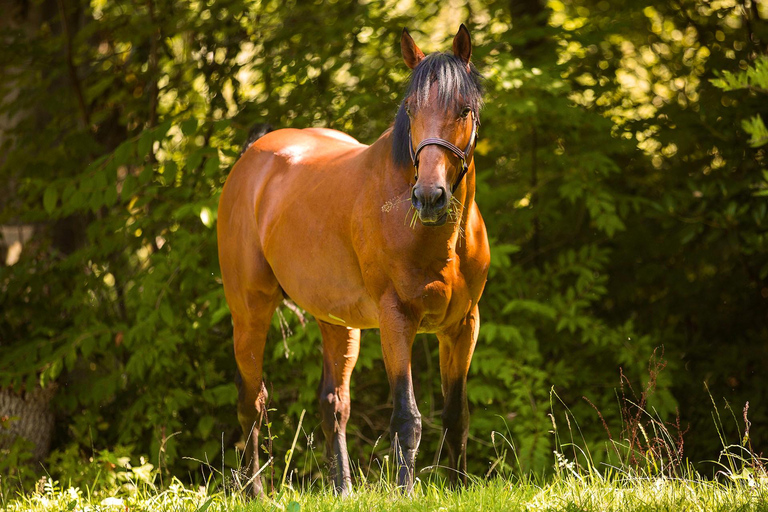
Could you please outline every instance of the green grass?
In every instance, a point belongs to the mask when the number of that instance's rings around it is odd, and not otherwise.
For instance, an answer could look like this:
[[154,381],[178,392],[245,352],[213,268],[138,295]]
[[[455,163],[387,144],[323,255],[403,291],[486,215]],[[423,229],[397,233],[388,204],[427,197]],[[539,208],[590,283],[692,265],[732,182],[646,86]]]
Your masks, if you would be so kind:
[[252,500],[235,491],[211,491],[205,487],[191,488],[175,481],[162,490],[153,483],[125,486],[116,491],[89,493],[87,489],[66,488],[47,480],[35,492],[15,497],[4,496],[0,505],[7,512],[26,511],[187,511],[191,512],[252,511],[320,512],[385,510],[400,511],[622,511],[748,511],[768,510],[768,477],[754,477],[749,473],[717,483],[695,476],[689,479],[658,476],[654,478],[630,477],[611,471],[603,476],[594,471],[584,475],[570,471],[545,481],[496,478],[486,481],[476,479],[465,489],[451,490],[440,484],[417,481],[413,494],[408,496],[386,483],[358,486],[352,495],[343,499],[334,496],[330,488],[304,491],[290,489],[262,499]]
[[[213,470],[208,485],[194,487],[175,480],[163,480],[163,473],[141,458],[138,465],[131,465],[129,457],[105,451],[95,454],[90,463],[82,464],[77,458],[63,457],[60,461],[69,461],[58,470],[80,484],[78,488],[43,477],[33,489],[23,493],[10,490],[21,485],[0,473],[0,511],[78,511],[238,512],[277,511],[291,512],[394,511],[703,511],[768,511],[768,461],[754,453],[749,436],[748,403],[743,410],[744,431],[739,430],[739,443],[726,442],[720,412],[713,400],[713,418],[723,448],[715,459],[709,462],[718,470],[712,479],[698,473],[682,454],[682,438],[676,437],[658,415],[647,412],[644,398],[637,405],[623,398],[623,402],[632,406],[621,409],[625,427],[618,441],[609,433],[601,463],[596,463],[576,419],[553,390],[551,410],[564,409],[567,428],[559,428],[552,414],[552,432],[556,448],[551,476],[537,476],[524,472],[517,461],[517,452],[509,437],[496,432],[490,436],[494,442],[502,440],[498,458],[490,467],[487,478],[470,477],[470,483],[465,489],[450,489],[432,468],[423,469],[411,495],[406,495],[393,485],[393,470],[386,455],[379,476],[353,472],[357,481],[351,496],[342,499],[335,495],[325,479],[294,480],[290,456],[297,443],[299,427],[282,472],[264,482],[267,489],[276,488],[262,499],[251,499],[242,491],[242,479],[238,473]],[[737,416],[728,406],[728,410],[738,425]]]

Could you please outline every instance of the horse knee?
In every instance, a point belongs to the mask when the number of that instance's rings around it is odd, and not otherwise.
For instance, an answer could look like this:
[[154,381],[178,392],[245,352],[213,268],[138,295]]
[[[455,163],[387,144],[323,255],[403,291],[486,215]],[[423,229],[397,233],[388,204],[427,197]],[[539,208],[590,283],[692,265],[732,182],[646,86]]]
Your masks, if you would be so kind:
[[237,371],[235,377],[235,383],[238,390],[238,417],[243,428],[247,430],[246,425],[253,426],[253,424],[259,420],[266,410],[266,405],[268,401],[269,395],[263,382],[259,382],[260,386],[249,386],[242,377],[240,371]]
[[350,407],[349,403],[345,401],[334,391],[321,390],[319,394],[319,401],[323,428],[326,433],[331,433],[343,430],[348,420],[350,412]]
[[247,370],[246,373],[258,372],[262,363],[263,357],[263,347],[258,346],[251,337],[244,334],[235,335],[234,342],[234,350],[235,360],[240,368]]
[[337,398],[334,393],[326,393],[322,391],[319,394],[319,402],[323,429],[326,434],[327,435],[334,432],[337,419],[336,416],[336,406]]

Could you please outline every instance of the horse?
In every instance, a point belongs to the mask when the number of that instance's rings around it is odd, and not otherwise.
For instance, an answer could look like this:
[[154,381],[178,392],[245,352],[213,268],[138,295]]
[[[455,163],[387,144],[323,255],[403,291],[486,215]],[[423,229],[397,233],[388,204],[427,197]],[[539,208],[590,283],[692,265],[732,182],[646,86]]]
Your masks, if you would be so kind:
[[266,133],[253,143],[231,169],[220,197],[217,228],[218,250],[225,296],[231,312],[234,331],[234,350],[238,373],[238,418],[246,439],[244,460],[253,494],[263,494],[259,473],[259,429],[265,413],[267,394],[263,381],[263,360],[266,338],[275,307],[287,296],[317,320],[322,335],[323,367],[319,393],[320,411],[335,492],[345,496],[352,487],[346,442],[346,427],[350,414],[350,381],[359,353],[361,329],[379,328],[384,362],[393,400],[390,434],[395,451],[397,485],[410,493],[414,485],[415,459],[421,436],[421,418],[414,396],[411,368],[411,348],[417,333],[436,333],[439,343],[439,358],[444,406],[441,419],[454,482],[466,484],[466,448],[469,420],[466,386],[467,376],[480,325],[478,305],[487,278],[490,256],[486,229],[476,202],[474,157],[482,99],[482,78],[471,61],[472,45],[468,29],[462,24],[453,40],[452,52],[423,54],[405,28],[401,37],[402,56],[413,74],[393,124],[370,147],[341,132],[325,128],[281,129]]

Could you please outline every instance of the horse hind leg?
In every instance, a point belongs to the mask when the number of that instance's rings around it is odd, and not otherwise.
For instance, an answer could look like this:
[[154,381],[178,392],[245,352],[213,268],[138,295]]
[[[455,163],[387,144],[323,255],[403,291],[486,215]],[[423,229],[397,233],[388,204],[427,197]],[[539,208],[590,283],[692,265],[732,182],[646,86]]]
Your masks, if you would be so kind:
[[326,439],[327,453],[335,490],[339,495],[346,496],[351,488],[351,478],[346,441],[346,427],[350,413],[350,385],[351,375],[358,357],[360,341],[360,330],[337,326],[318,321],[323,339],[323,371],[319,391],[319,398],[323,429]]
[[248,485],[254,495],[263,495],[263,489],[259,473],[259,431],[266,413],[268,395],[263,382],[263,363],[264,349],[272,315],[280,297],[277,291],[273,296],[261,295],[257,301],[251,301],[247,314],[241,317],[233,314],[234,328],[234,349],[238,372],[236,379],[238,390],[238,419],[245,437],[245,451],[242,465],[246,470]]

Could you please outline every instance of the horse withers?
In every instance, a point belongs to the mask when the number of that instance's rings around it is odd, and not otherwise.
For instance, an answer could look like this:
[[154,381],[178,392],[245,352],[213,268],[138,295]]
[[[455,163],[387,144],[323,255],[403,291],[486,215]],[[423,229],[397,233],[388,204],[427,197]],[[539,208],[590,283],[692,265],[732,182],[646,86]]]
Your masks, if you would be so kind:
[[345,433],[350,411],[350,380],[358,356],[361,329],[380,328],[384,362],[394,400],[390,429],[397,465],[397,484],[409,491],[413,487],[415,458],[421,435],[421,417],[414,397],[411,369],[411,349],[416,333],[437,333],[444,406],[442,420],[453,478],[466,482],[466,446],[469,417],[466,392],[466,379],[479,328],[478,302],[484,287],[490,262],[486,228],[475,202],[474,154],[482,97],[481,78],[470,60],[472,50],[469,31],[462,25],[453,41],[453,53],[423,54],[405,29],[400,42],[405,63],[414,71],[393,125],[370,147],[343,133],[328,129],[282,129],[267,133],[250,146],[232,169],[221,195],[218,214],[218,249],[224,287],[234,326],[234,348],[239,375],[238,417],[247,441],[245,459],[255,495],[263,492],[259,476],[259,430],[265,411],[267,393],[262,381],[264,347],[273,312],[285,294],[316,318],[323,337],[323,370],[319,396],[323,430],[326,436],[335,489],[342,495],[350,491],[351,481]]

